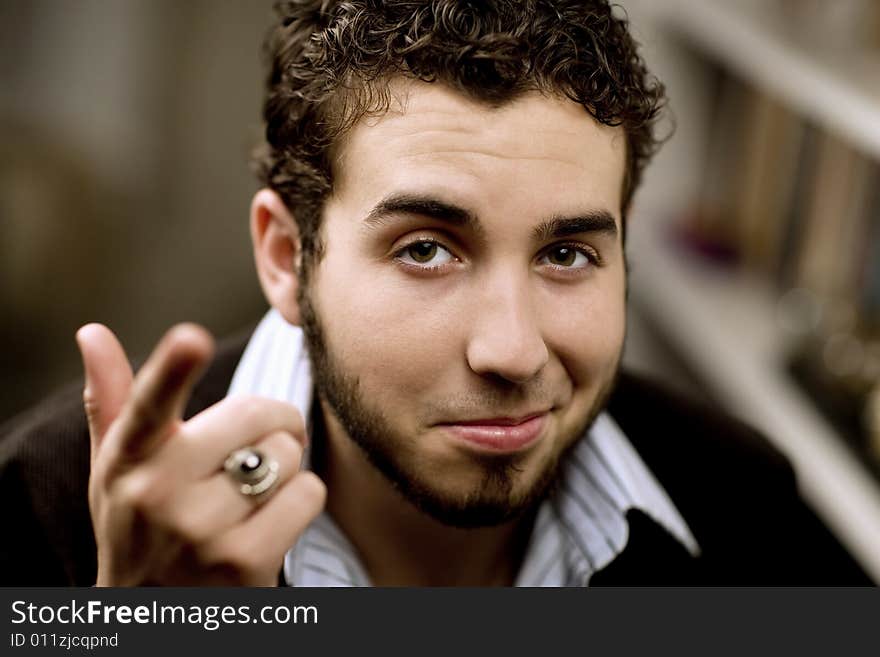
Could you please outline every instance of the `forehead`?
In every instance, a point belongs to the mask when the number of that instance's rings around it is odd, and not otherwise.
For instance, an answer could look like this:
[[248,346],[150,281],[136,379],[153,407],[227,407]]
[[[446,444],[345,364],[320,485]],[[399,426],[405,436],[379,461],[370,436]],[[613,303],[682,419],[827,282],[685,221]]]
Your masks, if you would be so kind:
[[334,194],[329,201],[367,209],[390,193],[438,194],[444,199],[470,208],[482,216],[512,210],[544,219],[549,214],[604,208],[619,220],[625,160],[625,140],[622,128],[600,125],[581,106],[569,100],[530,92],[496,109],[476,103],[442,85],[408,81],[392,82],[392,109],[379,116],[365,118],[352,128],[337,150],[334,165]]

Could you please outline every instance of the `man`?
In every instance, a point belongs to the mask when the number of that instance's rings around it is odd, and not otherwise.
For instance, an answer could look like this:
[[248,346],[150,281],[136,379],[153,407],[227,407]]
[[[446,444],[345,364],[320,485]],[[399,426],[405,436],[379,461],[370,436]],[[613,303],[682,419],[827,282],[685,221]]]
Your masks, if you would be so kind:
[[266,143],[257,166],[264,187],[253,199],[250,221],[258,276],[272,309],[253,334],[215,349],[204,330],[188,324],[170,330],[134,378],[123,349],[106,327],[89,324],[76,335],[85,367],[84,415],[75,401],[59,401],[9,426],[3,441],[3,488],[15,529],[4,540],[3,578],[24,583],[319,585],[503,585],[839,583],[861,582],[863,575],[798,499],[790,468],[748,429],[681,402],[618,371],[625,330],[625,213],[656,142],[652,129],[663,101],[662,87],[649,76],[623,21],[603,1],[387,2],[285,2],[266,46],[271,65],[265,104]]

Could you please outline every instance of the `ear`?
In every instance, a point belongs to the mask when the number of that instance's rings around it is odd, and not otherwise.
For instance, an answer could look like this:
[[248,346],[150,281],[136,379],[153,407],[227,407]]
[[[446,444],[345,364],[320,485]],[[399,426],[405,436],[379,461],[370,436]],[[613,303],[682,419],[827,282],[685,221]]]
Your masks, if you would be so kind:
[[288,322],[294,325],[300,325],[300,314],[297,299],[301,251],[299,230],[293,217],[277,193],[265,188],[257,192],[252,201],[250,211],[250,229],[257,272],[262,289],[270,305],[277,309]]

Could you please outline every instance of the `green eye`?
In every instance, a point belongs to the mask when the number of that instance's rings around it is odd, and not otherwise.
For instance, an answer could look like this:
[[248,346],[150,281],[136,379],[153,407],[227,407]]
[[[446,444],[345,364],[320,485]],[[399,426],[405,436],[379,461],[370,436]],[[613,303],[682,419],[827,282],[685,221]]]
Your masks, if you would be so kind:
[[554,249],[548,254],[551,264],[558,265],[561,267],[571,267],[577,257],[577,251],[566,246],[561,246]]
[[579,252],[572,248],[568,247],[558,247],[551,250],[548,254],[548,259],[550,263],[557,266],[570,267],[574,265],[577,259]]
[[573,246],[563,245],[557,245],[545,251],[539,260],[543,264],[548,265],[559,270],[563,269],[574,270],[578,270],[585,269],[596,263],[596,257],[587,253],[584,249]]
[[411,266],[419,267],[426,270],[438,268],[454,260],[454,256],[442,244],[430,240],[424,239],[412,243],[402,248],[396,255],[398,260]]
[[430,262],[436,255],[438,250],[438,246],[435,242],[423,241],[421,242],[417,242],[407,247],[406,252],[415,262],[422,264]]

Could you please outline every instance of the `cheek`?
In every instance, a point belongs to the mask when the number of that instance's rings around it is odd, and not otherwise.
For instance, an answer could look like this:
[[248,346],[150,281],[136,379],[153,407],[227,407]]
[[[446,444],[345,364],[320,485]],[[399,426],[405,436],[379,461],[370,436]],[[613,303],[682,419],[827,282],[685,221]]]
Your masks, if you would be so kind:
[[443,297],[428,289],[414,289],[397,278],[373,271],[368,275],[355,276],[339,267],[328,267],[326,271],[333,271],[332,279],[323,275],[319,287],[318,308],[330,347],[349,372],[360,378],[362,388],[369,388],[375,394],[382,395],[384,391],[394,388],[396,397],[417,395],[435,384],[443,366],[454,362],[459,341],[455,331],[457,323],[449,319],[455,312],[442,301]]
[[556,295],[549,304],[550,308],[546,316],[552,319],[545,329],[544,334],[550,349],[559,359],[575,387],[590,386],[604,381],[613,374],[624,342],[626,316],[624,286],[616,277],[601,286],[586,286],[583,290],[573,291],[571,295]]

